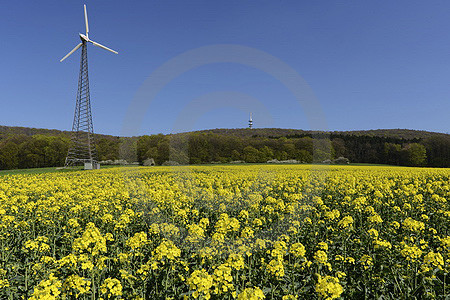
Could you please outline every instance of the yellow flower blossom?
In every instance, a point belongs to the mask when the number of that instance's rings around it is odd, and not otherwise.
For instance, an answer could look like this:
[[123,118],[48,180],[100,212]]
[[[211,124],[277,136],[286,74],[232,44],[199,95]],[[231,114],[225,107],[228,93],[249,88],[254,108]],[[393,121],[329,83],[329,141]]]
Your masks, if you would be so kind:
[[420,231],[425,229],[425,225],[423,222],[414,220],[410,217],[408,217],[408,218],[404,220],[402,224],[404,228],[405,228],[408,230],[413,231],[415,232]]
[[100,288],[101,293],[107,295],[107,297],[117,296],[121,296],[122,294],[122,290],[123,288],[121,283],[118,279],[114,278],[106,278]]
[[339,284],[339,279],[331,276],[326,275],[328,276],[323,277],[319,274],[317,274],[318,278],[318,282],[315,289],[317,293],[321,295],[325,299],[330,300],[335,299],[340,297],[340,296],[343,292],[343,287]]
[[299,243],[295,243],[291,245],[289,252],[295,256],[296,257],[304,257],[306,253],[306,250],[303,244]]
[[338,226],[341,228],[346,228],[352,225],[354,221],[352,217],[350,216],[346,216],[341,220],[339,221]]
[[201,296],[205,298],[206,299],[210,299],[211,294],[210,296],[212,286],[214,281],[212,276],[205,271],[207,270],[202,269],[200,270],[195,270],[190,276],[187,280],[187,284],[189,285],[190,289],[194,291],[193,296],[194,298],[198,298]]
[[237,298],[239,300],[260,300],[265,299],[265,296],[263,292],[260,288],[256,287],[254,288],[247,288],[240,293],[239,294]]
[[147,234],[144,232],[138,232],[140,233],[135,233],[133,237],[131,237],[126,241],[126,245],[130,247],[130,248],[134,250],[143,246],[148,242],[147,238]]
[[91,288],[91,281],[85,278],[81,277],[77,275],[71,275],[66,278],[66,279],[63,284],[63,290],[64,290],[70,295],[71,295],[75,294],[77,298],[81,295],[89,292]]
[[32,296],[28,299],[33,300],[39,300],[43,299],[50,300],[54,300],[59,299],[59,295],[61,294],[61,290],[62,284],[57,277],[54,276],[54,273],[51,273],[48,279],[42,281],[35,287]]

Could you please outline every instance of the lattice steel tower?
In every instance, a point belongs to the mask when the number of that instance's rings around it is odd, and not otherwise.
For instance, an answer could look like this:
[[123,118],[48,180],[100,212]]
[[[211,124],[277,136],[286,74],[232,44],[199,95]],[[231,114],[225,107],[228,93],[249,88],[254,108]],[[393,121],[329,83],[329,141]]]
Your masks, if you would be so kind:
[[86,29],[86,34],[79,34],[81,42],[64,57],[59,61],[63,61],[81,47],[82,49],[81,55],[80,72],[79,77],[75,111],[72,130],[71,143],[65,163],[65,168],[79,164],[84,164],[85,169],[94,169],[99,167],[97,160],[97,155],[94,138],[92,118],[90,98],[88,71],[87,46],[87,42],[89,42],[96,46],[117,54],[117,52],[109,48],[89,39],[88,35],[89,31],[86,5],[84,5],[84,13]]
[[73,166],[80,163],[89,163],[94,169],[97,162],[97,154],[94,137],[90,98],[87,53],[87,43],[83,39],[82,44],[81,60],[75,111],[72,129],[71,143],[65,163],[65,167]]

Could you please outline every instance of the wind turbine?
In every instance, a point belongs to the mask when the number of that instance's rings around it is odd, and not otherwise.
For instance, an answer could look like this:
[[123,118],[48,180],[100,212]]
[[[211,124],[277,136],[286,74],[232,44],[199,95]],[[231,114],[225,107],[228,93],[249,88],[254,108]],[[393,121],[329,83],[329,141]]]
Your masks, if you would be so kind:
[[78,84],[75,113],[73,123],[71,139],[71,144],[65,162],[65,167],[73,166],[80,163],[84,163],[84,169],[97,169],[100,167],[97,161],[97,155],[94,138],[90,99],[88,72],[87,49],[87,42],[91,43],[96,46],[116,54],[117,52],[90,39],[88,35],[89,31],[87,12],[86,5],[84,5],[84,13],[86,30],[86,34],[79,33],[81,42],[59,61],[62,62],[80,48],[82,47],[79,79]]
[[86,34],[79,33],[80,39],[81,39],[81,43],[80,43],[65,56],[59,61],[61,62],[63,61],[72,54],[82,46],[86,46],[86,42],[89,42],[96,46],[104,49],[113,53],[118,54],[118,52],[111,49],[94,41],[90,40],[88,36],[89,32],[88,20],[87,13],[87,9],[85,4],[84,7],[84,13],[86,30]]

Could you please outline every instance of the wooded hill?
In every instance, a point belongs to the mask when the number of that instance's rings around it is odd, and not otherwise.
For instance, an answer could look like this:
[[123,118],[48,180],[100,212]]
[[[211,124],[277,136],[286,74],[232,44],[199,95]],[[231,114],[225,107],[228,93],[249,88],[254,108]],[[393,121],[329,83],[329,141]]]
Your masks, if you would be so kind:
[[[216,162],[226,163],[239,160],[252,163],[263,162],[273,159],[284,160],[293,159],[307,163],[342,157],[348,158],[351,162],[413,166],[450,167],[450,134],[400,129],[386,129],[362,131],[325,132],[290,129],[264,128],[266,129],[216,129],[165,135],[161,134],[136,137],[119,137],[104,135],[95,135],[99,161],[125,159],[130,162],[137,161],[141,163],[152,157],[158,165],[168,161],[176,161],[183,164],[196,164]],[[28,168],[62,166],[70,143],[70,132],[65,131],[19,127],[0,126],[0,169]]]
[[381,129],[357,131],[329,131],[325,132],[321,131],[313,131],[294,129],[268,128],[256,128],[252,129],[244,128],[242,129],[214,129],[198,131],[194,131],[194,133],[212,133],[222,135],[230,135],[242,137],[281,137],[285,136],[287,137],[320,134],[345,135],[362,136],[379,137],[403,139],[409,140],[416,139],[424,139],[432,137],[450,137],[449,134],[434,132],[404,129]]

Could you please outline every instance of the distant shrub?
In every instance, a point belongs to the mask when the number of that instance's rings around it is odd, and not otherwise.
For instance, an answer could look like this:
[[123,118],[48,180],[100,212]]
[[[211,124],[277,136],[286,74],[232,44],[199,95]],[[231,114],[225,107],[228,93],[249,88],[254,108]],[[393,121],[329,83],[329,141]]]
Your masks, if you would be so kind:
[[100,161],[99,163],[102,165],[128,165],[131,164],[126,161],[127,160],[122,159],[118,159],[120,160],[108,160]]
[[348,164],[350,163],[349,159],[341,156],[342,157],[338,157],[338,158],[333,160],[334,165],[335,164],[339,164],[343,165],[344,164]]
[[181,164],[176,161],[169,161],[171,160],[163,162],[163,164],[161,165],[166,166],[177,166]]

